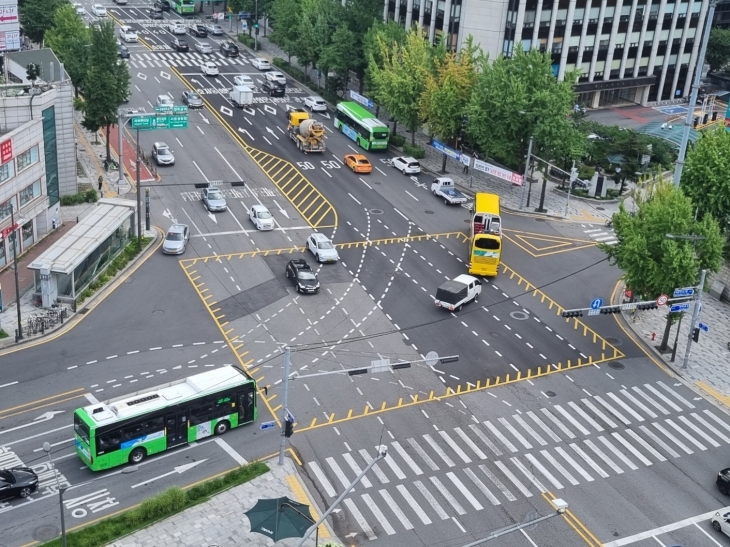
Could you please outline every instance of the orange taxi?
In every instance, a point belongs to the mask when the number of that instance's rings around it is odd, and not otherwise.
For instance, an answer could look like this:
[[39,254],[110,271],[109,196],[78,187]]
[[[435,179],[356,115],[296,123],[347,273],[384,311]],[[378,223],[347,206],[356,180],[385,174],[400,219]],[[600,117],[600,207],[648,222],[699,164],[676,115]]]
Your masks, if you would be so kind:
[[358,154],[350,154],[344,156],[344,160],[346,165],[350,168],[356,173],[372,173],[372,166],[368,160],[364,155]]

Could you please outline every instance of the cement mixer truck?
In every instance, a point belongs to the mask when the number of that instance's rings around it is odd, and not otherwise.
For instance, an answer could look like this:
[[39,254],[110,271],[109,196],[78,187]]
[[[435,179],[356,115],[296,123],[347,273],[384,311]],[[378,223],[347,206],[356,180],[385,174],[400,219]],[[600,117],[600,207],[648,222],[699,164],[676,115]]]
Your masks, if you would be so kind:
[[324,125],[320,122],[311,118],[308,112],[302,109],[289,107],[287,111],[288,122],[288,132],[290,137],[297,145],[298,149],[305,153],[325,151],[325,130]]

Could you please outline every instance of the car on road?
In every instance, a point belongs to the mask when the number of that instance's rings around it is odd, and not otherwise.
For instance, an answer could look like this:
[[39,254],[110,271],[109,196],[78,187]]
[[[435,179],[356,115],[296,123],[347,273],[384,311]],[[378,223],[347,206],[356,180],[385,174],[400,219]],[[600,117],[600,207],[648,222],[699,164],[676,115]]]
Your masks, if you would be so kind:
[[264,81],[261,88],[263,92],[267,93],[269,96],[280,97],[285,96],[286,88],[280,84],[275,82]]
[[171,41],[171,47],[175,50],[179,52],[189,52],[189,47],[187,43],[184,39],[174,38]]
[[103,5],[99,4],[94,4],[91,9],[93,14],[98,17],[106,17],[107,13],[106,9]]
[[712,515],[711,520],[711,524],[715,531],[720,532],[730,537],[730,507],[726,507],[719,510]]
[[350,168],[356,173],[372,173],[372,166],[368,160],[364,155],[360,154],[349,154],[344,156],[345,165]]
[[721,494],[726,495],[730,495],[730,468],[725,468],[718,473],[716,480],[716,484]]
[[205,26],[201,24],[195,24],[189,27],[188,32],[192,35],[196,37],[201,37],[205,38],[208,34],[207,30]]
[[128,3],[128,1],[126,0],[114,0],[115,4],[120,5],[127,5]]
[[162,248],[162,252],[165,254],[183,254],[186,248],[190,235],[189,226],[184,224],[173,224],[168,230],[165,237]]
[[327,111],[327,105],[323,98],[316,96],[309,96],[304,99],[304,103],[305,107],[309,108],[311,112],[318,111]]
[[164,142],[155,142],[153,145],[151,154],[155,161],[158,166],[167,165],[174,165],[175,161],[174,156],[168,145]]
[[308,237],[307,242],[307,247],[319,263],[326,262],[336,262],[339,260],[339,256],[332,242],[328,237],[321,233],[315,232]]
[[212,48],[209,43],[203,42],[196,42],[194,47],[197,52],[204,54],[210,54],[213,52]]
[[185,90],[182,94],[182,102],[187,105],[189,109],[202,108],[203,106],[203,102],[201,96],[197,93],[193,91],[189,90]]
[[74,8],[77,15],[85,16],[87,12],[86,11],[82,4],[78,3],[71,4]]
[[128,26],[121,26],[119,30],[119,34],[121,39],[125,42],[138,42],[138,36],[136,32],[132,28]]
[[286,86],[287,82],[285,76],[281,72],[277,71],[269,71],[265,76],[266,80]]
[[212,23],[210,23],[206,25],[206,29],[208,33],[208,34],[212,35],[217,36],[223,35],[223,29],[220,25]]
[[175,22],[167,25],[167,30],[171,33],[175,35],[182,35],[186,34],[186,28],[184,24],[177,22]]
[[25,467],[16,467],[14,468],[0,470],[0,499],[15,497],[26,498],[38,489],[39,480],[37,475],[32,469]]
[[130,57],[130,53],[129,50],[124,44],[118,43],[117,45],[118,57],[121,59],[126,59]]
[[149,18],[155,20],[160,20],[164,19],[164,15],[162,10],[159,8],[151,8],[147,10],[147,11]]
[[201,71],[204,75],[209,76],[219,76],[219,70],[217,66],[214,62],[210,61],[205,61],[200,65]]
[[267,71],[271,69],[271,64],[267,59],[261,58],[255,58],[251,60],[251,65],[262,71]]
[[156,0],[153,5],[154,7],[159,9],[162,11],[170,11],[170,5],[168,1],[166,0]]
[[162,94],[157,96],[156,103],[157,106],[167,106],[171,107],[174,105],[174,101],[172,97],[168,94]]
[[403,173],[404,175],[408,175],[419,174],[421,171],[420,163],[414,158],[409,156],[401,156],[392,158],[391,163],[392,166]]
[[221,43],[219,47],[220,53],[227,57],[237,57],[239,54],[239,49],[237,45],[230,41],[226,41]]
[[201,198],[206,208],[209,212],[222,211],[227,211],[227,205],[226,200],[221,191],[216,187],[207,187],[202,190],[202,194]]
[[258,204],[252,206],[249,212],[249,218],[256,227],[257,230],[265,231],[266,230],[273,230],[275,226],[273,217],[266,206]]
[[317,293],[320,289],[320,284],[315,273],[309,265],[304,259],[295,259],[288,262],[286,268],[286,277],[292,281],[295,286],[297,292],[304,293]]
[[252,78],[246,75],[238,75],[233,78],[234,85],[239,86],[247,86],[252,88],[254,87],[254,83]]

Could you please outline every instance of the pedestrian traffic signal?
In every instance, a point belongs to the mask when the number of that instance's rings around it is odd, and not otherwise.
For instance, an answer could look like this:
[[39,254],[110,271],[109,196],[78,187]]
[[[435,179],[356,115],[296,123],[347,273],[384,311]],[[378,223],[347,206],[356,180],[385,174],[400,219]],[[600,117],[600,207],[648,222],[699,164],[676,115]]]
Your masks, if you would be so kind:
[[640,310],[646,310],[657,309],[658,307],[657,303],[655,302],[652,302],[648,303],[643,303],[637,304],[637,309]]
[[293,420],[289,420],[288,417],[285,421],[285,427],[284,436],[289,439],[292,435],[294,430],[294,424]]
[[698,342],[699,340],[700,330],[699,328],[695,328],[693,332],[693,338],[692,338],[694,342]]
[[259,33],[259,25],[258,23],[254,23],[255,34],[258,35]]
[[600,314],[611,314],[620,313],[621,311],[621,307],[619,306],[612,306],[610,307],[605,307],[600,309]]
[[580,317],[584,316],[582,310],[564,310],[561,314],[561,316],[567,318],[576,317]]

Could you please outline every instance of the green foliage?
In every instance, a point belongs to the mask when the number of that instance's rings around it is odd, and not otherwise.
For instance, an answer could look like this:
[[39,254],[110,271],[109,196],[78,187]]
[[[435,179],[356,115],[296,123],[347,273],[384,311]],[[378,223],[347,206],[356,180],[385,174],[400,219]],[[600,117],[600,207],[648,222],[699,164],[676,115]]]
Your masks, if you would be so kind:
[[580,165],[578,169],[578,177],[580,180],[589,181],[591,180],[595,173],[595,168],[588,165]]
[[710,72],[715,72],[723,69],[730,61],[730,29],[726,29],[718,27],[711,28],[706,54],[706,61],[710,66]]
[[33,42],[43,44],[45,34],[53,25],[56,12],[60,7],[67,4],[66,0],[26,0],[19,5],[19,20],[25,31],[25,33]]
[[425,149],[417,145],[405,142],[403,145],[403,151],[405,155],[411,156],[416,159],[423,159],[425,156]]
[[[296,67],[289,64],[286,60],[277,57],[273,57],[272,64],[287,74],[287,75],[300,82],[305,83],[305,76],[303,72]],[[342,99],[334,93],[325,88],[323,88],[312,83],[307,83],[311,89],[328,101],[332,103],[337,103]]]
[[242,33],[238,33],[238,41],[244,44],[250,48],[257,51],[261,50],[261,42],[256,40],[248,35]]
[[291,56],[295,53],[302,9],[299,0],[274,0],[271,10],[271,15],[275,22],[274,28],[271,34],[271,40],[278,45],[286,52],[289,57],[288,61],[291,63]]
[[335,79],[336,84],[334,91],[336,92],[341,89],[346,89],[349,78],[349,73],[350,69],[356,69],[360,61],[355,34],[344,24],[340,24],[335,31],[331,38],[330,42],[322,51],[319,58],[318,65],[324,74],[328,74],[331,69],[338,75]]
[[688,152],[685,165],[682,173],[681,186],[684,192],[698,209],[699,217],[712,216],[718,221],[721,229],[725,235],[729,235],[730,231],[730,134],[722,127],[718,129],[702,132],[701,137]]
[[83,80],[87,71],[88,53],[90,42],[90,34],[82,19],[75,12],[74,7],[66,3],[56,11],[53,21],[53,25],[45,34],[46,45],[52,49],[64,66],[76,89],[83,87]]
[[[141,505],[68,534],[68,544],[74,547],[101,547],[111,543],[120,538],[164,518],[172,516],[188,508],[206,501],[213,495],[229,488],[243,484],[269,471],[265,464],[257,462],[235,469],[215,479],[201,483],[187,490],[177,487],[173,487],[144,501]],[[41,547],[61,547],[61,538],[45,543]]]
[[391,134],[389,140],[389,144],[397,147],[401,147],[404,146],[406,139],[403,135],[397,134]]
[[61,197],[61,206],[67,206],[76,205],[86,203],[95,203],[98,199],[98,195],[96,190],[91,189],[85,192],[81,192],[74,195],[67,195]]
[[344,16],[344,9],[340,3],[329,0],[301,0],[301,20],[297,28],[297,37],[293,52],[301,65],[305,67],[305,74],[309,66],[317,66],[324,51],[330,43],[334,31]]
[[367,64],[365,72],[365,78],[368,89],[373,89],[375,85],[372,80],[371,70],[370,67],[373,62],[377,68],[383,66],[385,60],[381,55],[380,41],[401,46],[405,43],[406,35],[406,30],[402,26],[395,22],[391,21],[384,23],[380,21],[376,21],[368,30],[362,38],[363,52]]

